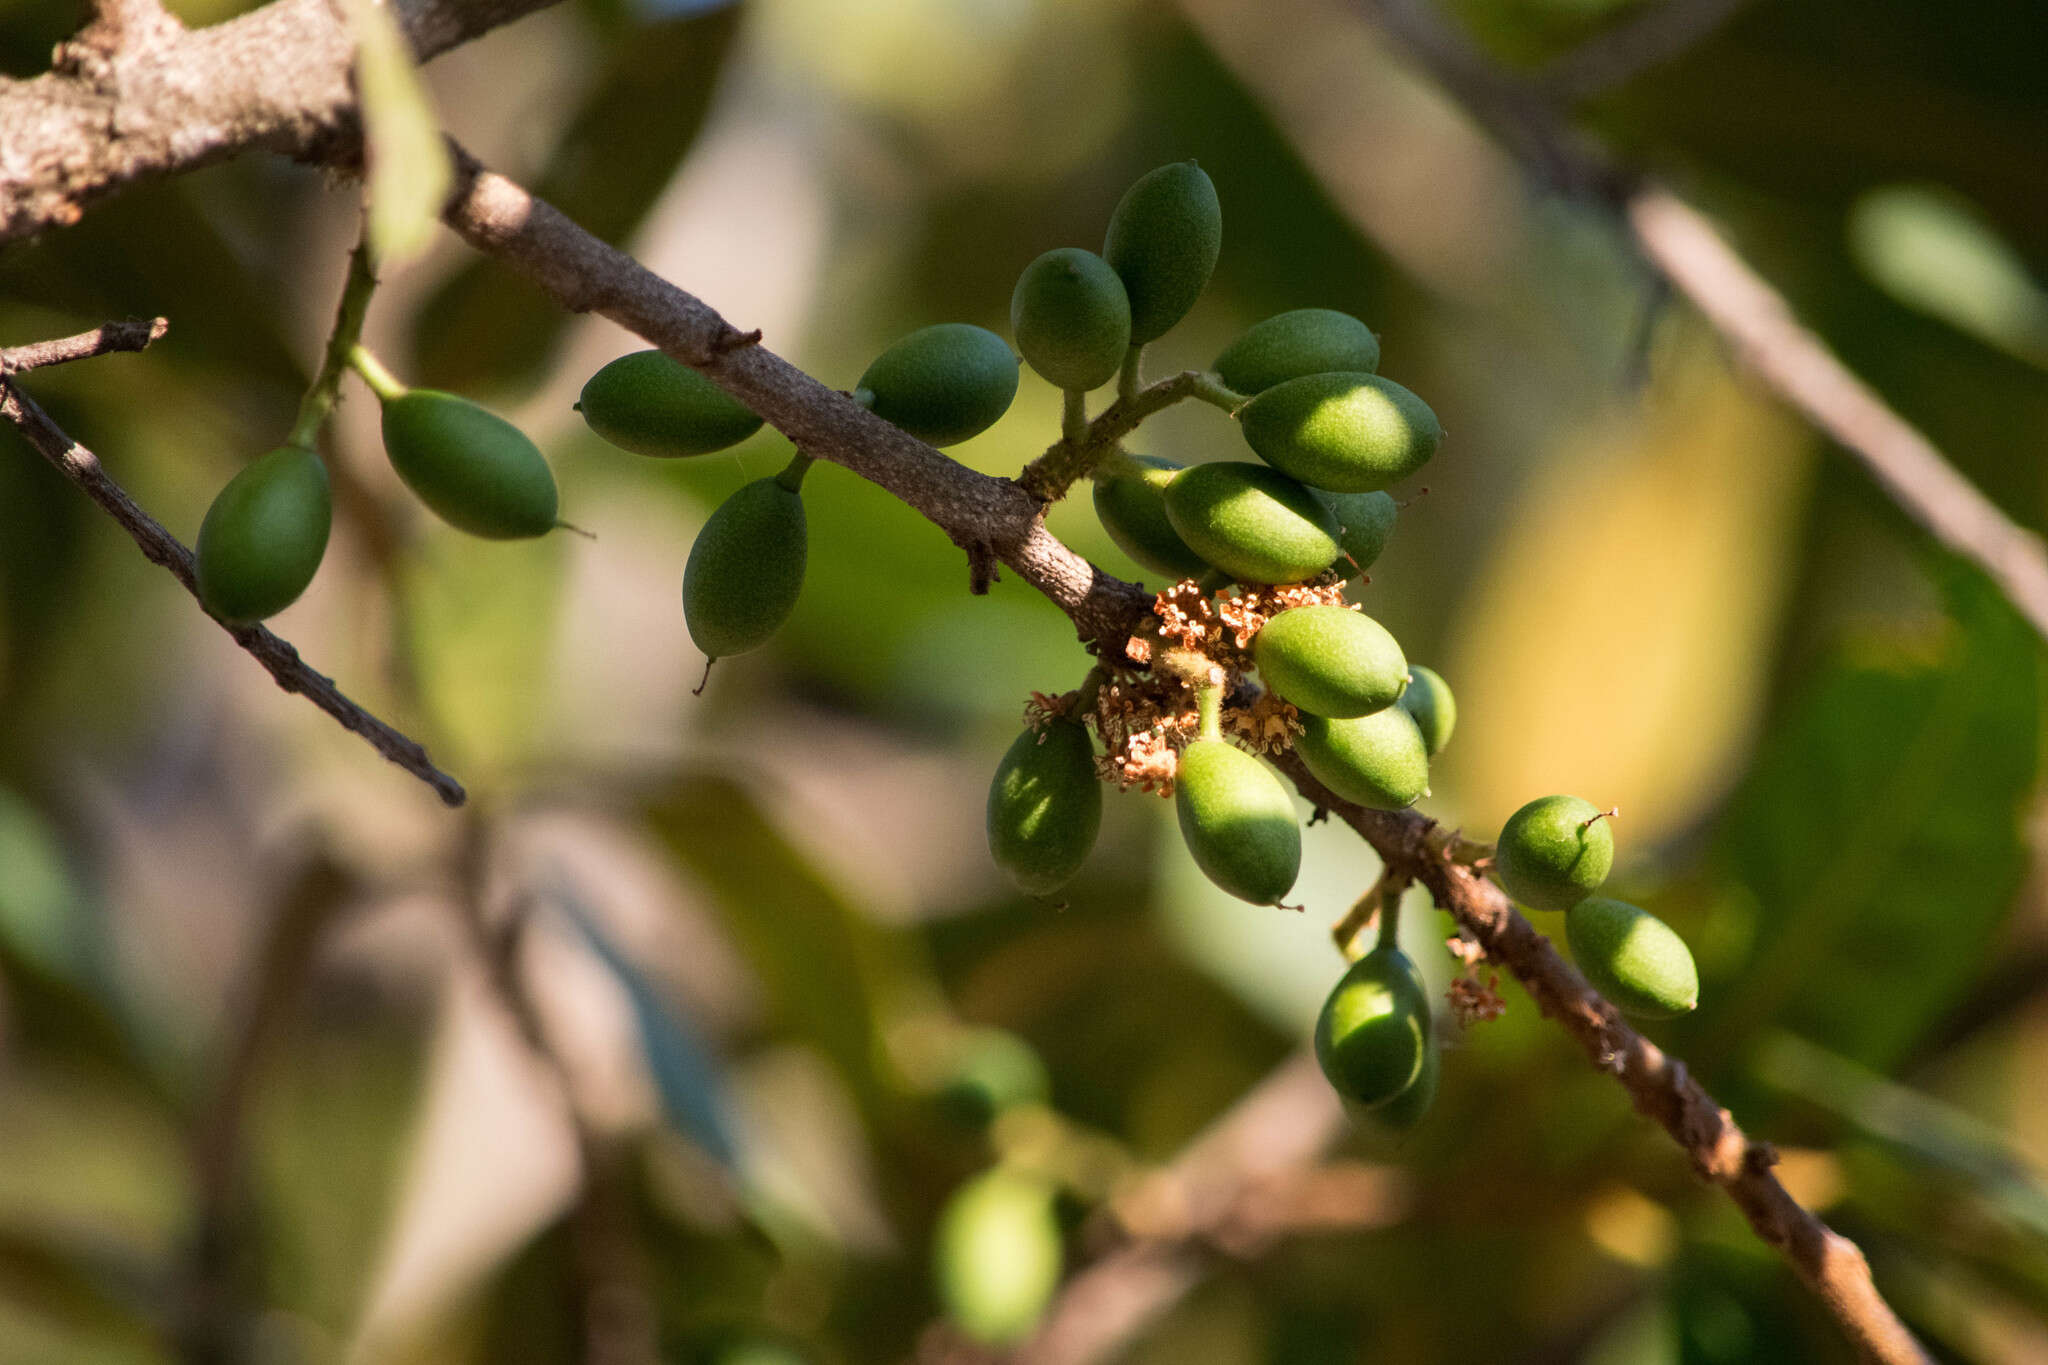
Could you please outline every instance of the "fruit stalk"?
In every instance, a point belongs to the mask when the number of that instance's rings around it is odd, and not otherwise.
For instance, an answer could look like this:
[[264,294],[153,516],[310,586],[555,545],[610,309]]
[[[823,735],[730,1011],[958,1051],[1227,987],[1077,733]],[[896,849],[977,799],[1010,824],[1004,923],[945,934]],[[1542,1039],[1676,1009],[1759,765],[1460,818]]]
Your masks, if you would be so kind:
[[383,402],[390,402],[405,396],[410,390],[359,341],[349,347],[347,355],[348,362]]
[[334,322],[319,369],[303,397],[286,445],[314,448],[318,434],[338,400],[340,380],[359,342],[369,304],[377,284],[366,231],[350,255],[348,269]]

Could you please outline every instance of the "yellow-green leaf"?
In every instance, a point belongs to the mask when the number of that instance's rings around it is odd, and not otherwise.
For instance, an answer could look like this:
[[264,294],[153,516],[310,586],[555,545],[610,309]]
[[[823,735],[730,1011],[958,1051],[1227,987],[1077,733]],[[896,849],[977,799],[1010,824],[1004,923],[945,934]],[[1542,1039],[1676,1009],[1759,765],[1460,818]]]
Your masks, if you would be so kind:
[[373,0],[349,0],[348,11],[357,46],[356,73],[366,147],[368,222],[369,238],[377,261],[391,264],[414,256],[426,246],[452,181],[452,164],[439,124],[413,63],[411,52],[389,5]]

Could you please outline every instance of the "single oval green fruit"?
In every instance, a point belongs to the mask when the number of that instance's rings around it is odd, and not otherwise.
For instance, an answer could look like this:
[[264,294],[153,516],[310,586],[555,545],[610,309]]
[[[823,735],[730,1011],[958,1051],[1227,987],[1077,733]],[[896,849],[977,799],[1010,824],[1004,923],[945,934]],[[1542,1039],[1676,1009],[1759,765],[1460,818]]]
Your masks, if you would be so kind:
[[1248,328],[1218,356],[1213,369],[1226,386],[1245,395],[1256,395],[1282,382],[1308,375],[1335,372],[1371,373],[1377,370],[1381,352],[1379,341],[1365,324],[1353,316],[1331,309],[1305,308],[1274,315]]
[[1365,716],[1393,704],[1407,684],[1408,666],[1399,644],[1386,629],[1370,617],[1341,605],[1299,607],[1273,615],[1253,640],[1254,661],[1268,689],[1303,712],[1331,719]]
[[468,399],[438,390],[415,388],[383,403],[382,430],[388,457],[403,481],[433,512],[458,529],[483,538],[514,539],[543,535],[557,524],[557,491],[553,475],[537,447],[515,426]]
[[1132,343],[1143,344],[1162,336],[1186,315],[1206,287],[1220,253],[1222,228],[1220,203],[1212,179],[1193,161],[1162,166],[1144,175],[1126,191],[1110,217],[1102,255],[1121,278],[1130,300]]
[[1493,870],[1506,891],[1516,902],[1534,909],[1564,911],[1599,888],[1612,868],[1614,849],[1611,830],[1601,811],[1591,803],[1573,796],[1553,795],[1530,801],[1508,818],[1497,841]]
[[937,1098],[942,1110],[963,1124],[975,1127],[984,1126],[1004,1111],[1017,1106],[1045,1102],[1050,1093],[1050,1082],[1043,1062],[1029,1043],[1015,1034],[1001,1028],[978,1028],[961,1038],[942,1079]]
[[1018,386],[1018,359],[1005,341],[992,332],[972,324],[950,323],[925,327],[902,338],[877,357],[860,379],[858,387],[870,394],[870,410],[933,446],[947,446],[964,441],[992,426],[1008,410]]
[[1196,555],[1240,581],[1264,584],[1294,583],[1312,579],[1331,566],[1338,553],[1336,522],[1329,509],[1301,484],[1273,469],[1246,462],[1220,462],[1191,466],[1172,478],[1163,497],[1171,526]]
[[1050,1184],[1035,1176],[1000,1167],[973,1178],[954,1192],[940,1212],[935,1226],[934,1267],[937,1291],[949,1317],[967,1336],[986,1345],[1001,1346],[1020,1340],[1036,1326],[1059,1283],[1064,1252]]
[[1099,520],[1114,542],[1141,566],[1176,579],[1201,578],[1211,567],[1186,544],[1169,520],[1163,491],[1183,466],[1153,456],[1128,456],[1100,468],[1094,477],[1093,504]]
[[1260,760],[1222,740],[1199,740],[1188,745],[1180,756],[1175,795],[1179,829],[1199,869],[1224,891],[1255,904],[1277,905],[1294,884],[1301,862],[1300,828],[1292,800],[1278,778]]
[[1350,1103],[1369,1109],[1389,1103],[1411,1088],[1421,1075],[1429,1048],[1429,1002],[1414,966],[1398,948],[1383,945],[1351,964],[1324,1003],[1315,1028],[1314,1049],[1324,1074],[1338,1094]]
[[1426,666],[1410,664],[1408,684],[1397,702],[1414,719],[1423,739],[1427,755],[1433,758],[1446,745],[1454,730],[1457,713],[1455,699],[1443,677]]
[[1693,1010],[1698,1002],[1698,978],[1694,960],[1682,938],[1660,919],[1631,904],[1607,897],[1589,897],[1570,907],[1566,920],[1567,937],[1578,968],[1598,991],[1624,1013],[1641,1018],[1670,1018]]
[[1365,572],[1382,554],[1391,536],[1398,513],[1398,506],[1392,496],[1382,490],[1359,494],[1336,494],[1316,490],[1322,501],[1329,507],[1339,524],[1339,544],[1344,554],[1350,557],[1359,573]]
[[987,798],[986,833],[993,858],[1024,891],[1047,896],[1065,884],[1084,862],[1099,832],[1102,809],[1101,786],[1094,769],[1094,746],[1083,723],[1060,717],[1039,730],[1026,729],[1010,747],[998,767]]
[[1418,397],[1400,385],[1373,374],[1340,372],[1304,376],[1273,386],[1244,406],[1238,414],[1246,441],[1264,461],[1304,483],[1339,494],[1381,490],[1419,470],[1433,455],[1443,433],[1434,412]]
[[771,476],[745,484],[716,509],[698,534],[686,563],[682,590],[686,622],[692,640],[711,659],[744,653],[765,643],[786,620],[799,597],[807,561],[807,522],[800,496]]
[[1390,706],[1366,716],[1334,720],[1305,713],[1301,718],[1302,732],[1294,737],[1294,750],[1317,779],[1339,797],[1370,808],[1394,810],[1408,807],[1429,791],[1429,772],[1423,736],[1410,715],[1399,706]]
[[1021,271],[1011,301],[1011,317],[1018,348],[1024,358],[1043,378],[1064,390],[1091,390],[1113,379],[1120,368],[1131,342],[1130,305],[1120,277],[1099,255],[1078,248],[1058,248],[1040,255]]
[[762,427],[764,420],[700,373],[651,348],[619,357],[596,372],[582,389],[577,407],[589,428],[606,441],[629,452],[656,458],[679,458],[719,451],[744,440]]
[[210,613],[231,624],[248,624],[273,615],[295,601],[308,586],[322,560],[331,529],[331,495],[327,472],[317,453],[304,447],[286,446],[273,450],[241,470],[225,485],[210,506],[197,536],[195,569],[200,599]]

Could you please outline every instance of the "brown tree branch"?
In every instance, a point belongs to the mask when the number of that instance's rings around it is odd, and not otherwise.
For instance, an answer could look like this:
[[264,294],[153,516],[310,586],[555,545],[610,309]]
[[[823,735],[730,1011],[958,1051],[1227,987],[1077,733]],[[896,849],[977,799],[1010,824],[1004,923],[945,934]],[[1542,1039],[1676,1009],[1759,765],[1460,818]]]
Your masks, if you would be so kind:
[[[68,436],[10,377],[15,351],[0,352],[0,417],[11,423],[65,477],[81,488],[122,526],[148,559],[169,571],[197,599],[193,552],[144,511],[109,474],[92,452]],[[267,670],[285,692],[301,694],[344,727],[366,739],[385,758],[427,783],[447,806],[460,806],[466,797],[461,783],[432,764],[423,746],[353,702],[328,678],[306,665],[295,647],[260,625],[236,626],[220,623],[223,629]],[[45,353],[79,343],[78,337],[22,350]],[[151,325],[149,337],[162,335],[162,319]]]
[[1799,322],[1786,300],[1732,249],[1707,218],[1676,195],[1624,166],[1566,122],[1548,90],[1503,71],[1425,0],[1352,0],[1358,10],[1389,33],[1545,186],[1615,213],[1646,260],[1724,336],[1746,368],[1855,459],[1909,517],[1946,549],[1982,569],[2043,638],[2048,640],[2048,553],[2040,536],[2012,521],[1947,461],[1931,441],[1848,369],[1819,336]]
[[[93,23],[56,51],[52,71],[28,80],[0,80],[0,245],[75,222],[88,205],[131,184],[194,170],[254,148],[310,160],[353,160],[358,138],[352,74],[354,50],[341,6],[330,0],[280,0],[212,28],[187,30],[150,0],[102,0]],[[422,61],[555,0],[395,0],[398,20]]]

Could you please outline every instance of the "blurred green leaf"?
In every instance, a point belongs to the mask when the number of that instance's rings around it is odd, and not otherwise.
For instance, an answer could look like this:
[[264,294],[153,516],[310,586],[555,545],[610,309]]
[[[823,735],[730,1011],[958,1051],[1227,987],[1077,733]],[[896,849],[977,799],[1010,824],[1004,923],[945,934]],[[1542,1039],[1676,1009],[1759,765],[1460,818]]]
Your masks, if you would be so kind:
[[888,1005],[908,975],[909,963],[889,933],[872,922],[778,830],[747,788],[722,774],[699,772],[680,781],[649,813],[650,827],[712,895],[728,931],[766,988],[780,1029],[809,1043],[834,1062],[861,1108],[872,1119],[897,1087],[887,1074],[879,1046]]
[[735,1152],[725,1116],[716,1067],[692,1030],[671,1010],[645,974],[605,932],[593,914],[562,877],[556,877],[551,894],[592,950],[628,993],[643,1051],[669,1121],[720,1160],[730,1165]]
[[[562,134],[534,190],[604,241],[619,242],[637,226],[670,181],[703,125],[737,26],[738,7],[678,21],[623,25],[611,34],[601,68],[593,74],[582,104]],[[460,390],[538,382],[571,318],[509,266],[483,256],[469,262],[435,290],[413,317],[412,340],[422,381]]]
[[410,259],[428,244],[452,180],[453,170],[446,142],[392,8],[375,0],[348,0],[348,14],[357,45],[356,70],[366,145],[369,239],[378,262],[389,266]]
[[1943,571],[1951,615],[1932,639],[1896,638],[1832,669],[1784,721],[1734,800],[1724,834],[1733,872],[1762,906],[1753,953],[1740,973],[1709,989],[1694,1035],[1734,1046],[1771,1020],[1867,1065],[1884,1067],[1965,990],[2013,900],[2027,858],[2019,822],[2035,785],[2042,697],[2038,643],[1987,582],[1954,569]]
[[2048,295],[2035,283],[2022,259],[1975,205],[1945,186],[1892,184],[1866,193],[1851,208],[1848,221],[1849,245],[1863,272],[1901,303],[1939,318],[1993,346],[2038,365],[2048,366]]

